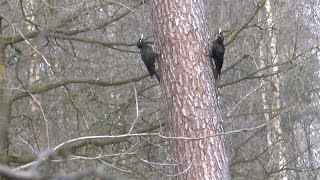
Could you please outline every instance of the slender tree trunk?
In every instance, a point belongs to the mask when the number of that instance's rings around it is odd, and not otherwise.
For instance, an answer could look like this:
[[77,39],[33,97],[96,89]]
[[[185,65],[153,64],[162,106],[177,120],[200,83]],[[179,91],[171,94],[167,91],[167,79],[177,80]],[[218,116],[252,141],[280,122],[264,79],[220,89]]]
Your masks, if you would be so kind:
[[[221,133],[223,132],[222,121],[218,108],[211,62],[208,56],[210,42],[207,23],[204,14],[204,4],[202,0],[195,1],[191,0],[179,1],[181,0],[154,0],[152,5],[153,13],[155,36],[155,42],[158,47],[160,55],[158,59],[161,71],[161,82],[166,114],[166,132],[167,136],[176,137],[184,137],[199,138]],[[175,160],[174,162],[179,164],[175,169],[176,179],[228,179],[228,169],[223,136],[215,136],[208,138],[204,138],[200,140],[172,140],[171,146]]]
[[[275,117],[276,111],[271,115],[275,118],[271,124],[271,127],[268,136],[268,144],[273,147],[273,149],[271,161],[274,166],[274,170],[278,171],[285,167],[286,161],[284,154],[285,150],[285,146],[283,144],[283,133],[280,124],[281,119],[280,116]],[[268,32],[270,39],[269,47],[271,55],[271,64],[274,65],[272,69],[272,73],[277,73],[279,69],[277,65],[279,61],[277,53],[277,41],[276,37],[274,33],[273,24],[273,15],[271,7],[270,0],[267,0],[265,4],[266,13],[267,17]],[[280,79],[278,75],[273,75],[271,78],[271,84],[272,90],[271,94],[272,98],[272,110],[280,110]],[[276,179],[281,179],[285,180],[288,179],[287,175],[285,171],[280,171],[280,172]]]
[[[29,51],[30,56],[29,73],[28,86],[32,87],[35,84],[40,80],[40,75],[39,63],[37,55],[34,51],[34,50],[30,48]],[[35,18],[34,13],[35,1],[33,0],[25,0],[23,3],[24,7],[24,11],[26,14],[26,18],[30,21],[28,22],[27,21],[27,28],[30,32],[31,31],[35,30],[35,26],[31,23],[29,23],[30,22],[34,22]],[[35,111],[37,110],[39,105],[40,105],[38,100],[38,102],[35,101],[35,99],[31,98],[30,103],[31,111]],[[34,95],[34,97],[38,98],[38,95]]]
[[[8,160],[8,137],[9,117],[9,110],[8,97],[6,92],[7,82],[7,76],[5,58],[5,45],[1,37],[0,38],[0,164],[6,164]],[[1,20],[0,18],[0,35],[2,35],[2,31]]]
[[[270,110],[269,106],[267,102],[267,88],[266,88],[269,83],[268,82],[265,77],[263,80],[262,78],[261,85],[262,85],[261,92],[263,110],[268,111]],[[262,69],[266,67],[264,60],[264,48],[262,42],[261,42],[259,46],[259,54],[260,64],[260,68]],[[266,121],[270,121],[270,116],[269,112],[265,113],[264,112],[264,116]],[[260,74],[263,75],[263,73]]]

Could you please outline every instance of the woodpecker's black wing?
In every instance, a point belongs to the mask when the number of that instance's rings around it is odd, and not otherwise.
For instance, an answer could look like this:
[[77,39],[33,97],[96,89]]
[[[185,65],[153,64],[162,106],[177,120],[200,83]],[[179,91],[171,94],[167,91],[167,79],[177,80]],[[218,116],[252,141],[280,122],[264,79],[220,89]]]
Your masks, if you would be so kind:
[[[157,55],[149,45],[145,44],[143,48],[140,49],[141,56],[142,60],[144,63],[146,67],[149,72],[151,77],[156,74],[155,67],[155,62]],[[157,75],[156,77],[158,78]]]
[[223,65],[224,57],[225,47],[223,43],[224,39],[224,37],[222,33],[220,32],[217,39],[213,43],[212,49],[210,53],[210,57],[213,58],[215,63],[216,69],[213,69],[214,74],[215,78],[216,80],[217,78],[217,77],[221,75],[221,70]]
[[224,53],[225,49],[223,44],[221,44],[217,41],[214,41],[214,43],[212,49],[212,54],[211,52],[212,57],[214,60],[216,68],[217,74],[218,75],[220,76],[221,75],[221,71],[223,64],[224,57]]
[[153,50],[152,47],[147,44],[142,40],[144,39],[140,39],[137,44],[137,47],[141,49],[140,50],[141,58],[145,65],[147,69],[150,74],[151,78],[154,74],[160,83],[160,79],[159,76],[156,72],[155,67],[155,63],[157,55]]

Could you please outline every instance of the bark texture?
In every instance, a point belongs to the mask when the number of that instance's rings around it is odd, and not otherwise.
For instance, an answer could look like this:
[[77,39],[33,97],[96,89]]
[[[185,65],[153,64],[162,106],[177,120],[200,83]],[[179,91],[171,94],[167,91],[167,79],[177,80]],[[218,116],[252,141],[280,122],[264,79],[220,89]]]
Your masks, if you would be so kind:
[[[222,121],[218,108],[211,62],[208,56],[210,43],[207,23],[204,14],[204,4],[202,0],[154,0],[152,3],[155,37],[155,41],[160,53],[158,60],[161,70],[161,82],[166,114],[166,135],[174,137],[185,137],[198,138],[221,133],[223,132]],[[171,143],[175,160],[174,162],[179,164],[175,169],[176,179],[228,179],[228,168],[225,151],[223,135],[209,138],[205,138],[200,140],[173,140]]]

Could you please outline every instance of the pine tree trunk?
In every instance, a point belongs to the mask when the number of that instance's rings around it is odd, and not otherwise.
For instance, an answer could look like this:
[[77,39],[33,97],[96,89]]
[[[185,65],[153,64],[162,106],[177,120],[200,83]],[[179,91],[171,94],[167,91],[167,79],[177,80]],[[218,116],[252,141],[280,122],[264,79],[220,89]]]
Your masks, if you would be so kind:
[[[152,5],[153,13],[155,36],[155,41],[160,55],[158,59],[161,71],[161,86],[165,105],[166,117],[166,135],[173,137],[182,137],[199,138],[221,133],[223,132],[222,121],[218,108],[211,62],[208,56],[210,43],[207,23],[204,14],[204,4],[202,0],[197,1],[189,0],[184,1],[168,0],[154,0]],[[199,140],[171,140],[171,146],[175,160],[179,164],[175,169],[176,179],[228,179],[228,168],[225,151],[223,136],[213,136],[215,137],[206,138]]]

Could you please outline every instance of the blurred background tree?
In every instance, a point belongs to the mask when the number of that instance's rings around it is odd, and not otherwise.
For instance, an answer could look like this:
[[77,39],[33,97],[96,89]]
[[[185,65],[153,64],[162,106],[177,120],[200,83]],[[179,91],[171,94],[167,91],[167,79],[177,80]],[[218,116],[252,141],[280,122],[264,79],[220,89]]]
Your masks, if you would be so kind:
[[[161,89],[156,79],[151,79],[140,58],[139,52],[135,45],[142,32],[149,43],[153,44],[153,35],[151,9],[147,0],[96,1],[74,1],[52,0],[42,1],[2,0],[0,4],[1,33],[0,40],[0,162],[18,170],[38,169],[42,177],[80,171],[97,177],[101,171],[90,169],[104,165],[106,174],[129,179],[172,179],[167,170],[173,165],[166,163],[169,157],[168,142],[156,134],[162,132],[165,125]],[[224,30],[226,45],[225,61],[220,80],[217,83],[217,95],[226,133],[226,147],[232,179],[319,179],[319,106],[319,59],[320,5],[318,0],[288,0],[232,1],[224,0],[218,1],[206,0],[206,15],[212,40],[220,27]],[[55,155],[46,162],[35,165],[34,161],[48,155],[44,149],[55,149]],[[129,131],[137,136],[102,137],[91,139],[80,139],[66,143],[68,140],[81,137],[104,135],[113,136],[127,134]],[[137,133],[156,133],[152,137]],[[10,171],[1,166],[1,173]]]

